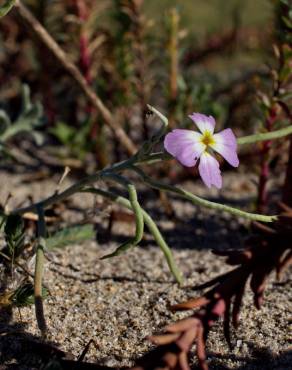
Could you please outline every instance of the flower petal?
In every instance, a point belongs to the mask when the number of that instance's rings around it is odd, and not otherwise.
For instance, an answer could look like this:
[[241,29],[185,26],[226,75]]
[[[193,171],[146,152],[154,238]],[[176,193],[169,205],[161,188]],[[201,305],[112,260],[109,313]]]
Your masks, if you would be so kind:
[[199,171],[200,175],[203,181],[206,185],[206,186],[210,188],[213,185],[218,188],[222,188],[222,179],[218,161],[207,152],[205,152],[200,156]]
[[211,116],[207,116],[203,114],[197,113],[192,113],[194,114],[190,115],[189,116],[197,126],[202,133],[203,133],[207,131],[213,134],[215,126],[216,123],[214,118]]
[[228,128],[214,135],[213,134],[214,143],[210,145],[212,149],[213,149],[223,156],[223,157],[228,163],[234,167],[238,167],[239,163],[239,160],[237,154],[237,143],[236,138],[231,129],[229,128]]
[[202,134],[194,131],[182,129],[176,129],[171,132],[167,134],[164,140],[164,146],[166,150],[185,166],[190,167],[194,166],[206,147],[201,141]]

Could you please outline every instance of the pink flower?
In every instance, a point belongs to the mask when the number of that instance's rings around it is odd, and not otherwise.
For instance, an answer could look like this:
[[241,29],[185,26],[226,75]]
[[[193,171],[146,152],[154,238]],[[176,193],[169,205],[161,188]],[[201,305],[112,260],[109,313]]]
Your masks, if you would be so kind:
[[198,113],[193,113],[190,117],[202,133],[184,129],[176,129],[166,135],[164,142],[164,146],[166,150],[185,166],[190,167],[194,167],[199,159],[199,172],[203,181],[209,189],[213,185],[218,188],[222,188],[222,181],[221,172],[219,168],[219,162],[211,154],[213,150],[219,153],[228,163],[234,167],[238,167],[239,161],[237,154],[237,145],[236,138],[231,129],[225,129],[218,133],[214,134],[215,120],[212,116],[208,116]]

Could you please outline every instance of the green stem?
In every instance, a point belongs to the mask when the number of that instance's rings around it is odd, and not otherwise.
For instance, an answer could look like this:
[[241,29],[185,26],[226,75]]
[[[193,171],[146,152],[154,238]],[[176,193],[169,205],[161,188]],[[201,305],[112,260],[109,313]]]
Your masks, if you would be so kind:
[[140,169],[134,166],[130,167],[142,177],[143,181],[152,187],[158,189],[177,194],[181,197],[190,201],[194,204],[219,211],[224,211],[253,221],[272,222],[276,220],[278,216],[268,216],[257,214],[255,214],[239,210],[235,208],[225,205],[218,203],[212,202],[199,197],[181,188],[178,188],[172,185],[165,184],[161,182],[152,179],[148,176]]
[[[170,155],[164,152],[160,152],[143,156],[140,158],[134,156],[124,161],[118,163],[94,174],[86,177],[70,187],[61,193],[57,193],[39,202],[26,207],[17,209],[12,212],[14,214],[22,214],[26,212],[35,212],[40,203],[45,208],[69,197],[80,191],[84,186],[92,184],[100,179],[100,178],[104,172],[119,172],[126,169],[135,164],[149,164],[160,161],[166,160],[172,158]],[[268,133],[251,135],[237,139],[239,145],[253,143],[259,141],[265,141],[286,136],[292,133],[292,126]],[[235,213],[232,207],[221,205],[219,209],[216,203],[207,201],[193,195],[192,194],[193,201],[202,206],[209,208],[224,210],[239,216],[239,214],[243,217],[248,213],[246,212],[236,210]],[[271,218],[267,222],[273,221]],[[169,188],[165,191],[171,191]],[[246,218],[253,219],[248,217]]]
[[131,157],[124,161],[117,163],[113,165],[86,177],[72,185],[62,192],[53,194],[53,195],[45,199],[26,207],[20,208],[13,211],[12,210],[12,214],[23,214],[27,212],[37,212],[37,208],[41,205],[44,209],[73,195],[81,190],[85,186],[90,185],[94,183],[99,180],[104,174],[114,172],[112,173],[116,173],[128,169],[132,165],[136,163],[144,163],[146,164],[159,161],[165,158],[170,158],[169,156],[162,152],[147,155],[139,160],[136,156]]
[[134,185],[132,184],[128,184],[129,199],[131,204],[131,206],[135,215],[136,223],[136,231],[135,236],[133,240],[133,244],[136,245],[141,241],[143,236],[144,230],[144,222],[142,212],[142,210],[138,201],[137,193]]
[[[250,144],[252,143],[276,139],[292,134],[292,125],[291,124],[290,126],[277,130],[269,132],[250,135],[239,138],[237,140],[238,145]],[[165,129],[166,129],[168,124],[168,120],[167,117],[153,107],[148,105],[148,108],[160,118],[165,125]]]
[[46,247],[46,243],[45,239],[46,235],[46,230],[44,214],[44,209],[40,204],[37,208],[38,218],[38,241],[36,252],[34,283],[35,310],[38,326],[42,334],[45,338],[47,330],[47,327],[44,315],[43,303],[42,296],[42,285],[44,265],[44,251]]
[[257,142],[266,141],[276,139],[287,136],[291,134],[292,134],[292,125],[289,126],[278,130],[264,133],[260,133],[242,137],[237,139],[237,143],[240,145],[249,144]]
[[135,230],[135,236],[124,243],[116,249],[113,253],[103,256],[102,259],[105,259],[120,255],[132,247],[136,246],[143,238],[144,230],[144,220],[142,212],[138,199],[137,193],[134,185],[121,175],[109,173],[107,173],[102,176],[103,179],[110,179],[115,181],[127,188],[129,195],[129,199],[131,207],[135,216],[136,227]]
[[[173,275],[178,283],[181,284],[182,282],[182,277],[181,273],[176,265],[171,251],[155,223],[148,213],[142,209],[143,218],[149,230],[153,236],[156,242],[161,249],[165,257],[170,270]],[[129,200],[123,197],[111,192],[99,189],[93,188],[86,188],[81,191],[84,192],[88,192],[98,194],[111,200],[129,209],[133,209]]]

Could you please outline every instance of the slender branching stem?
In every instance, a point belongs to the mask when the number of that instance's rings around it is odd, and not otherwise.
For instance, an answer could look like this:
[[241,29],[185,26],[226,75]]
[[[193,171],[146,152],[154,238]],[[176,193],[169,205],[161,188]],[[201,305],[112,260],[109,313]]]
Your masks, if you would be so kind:
[[[92,184],[100,179],[101,175],[106,172],[111,172],[115,173],[129,168],[135,164],[150,164],[154,162],[170,159],[171,156],[163,152],[154,153],[152,154],[147,152],[143,154],[138,152],[133,156],[126,160],[115,164],[96,173],[88,176],[77,182],[61,193],[56,193],[40,202],[30,205],[30,206],[17,209],[12,212],[14,214],[22,214],[26,212],[36,212],[37,207],[40,203],[45,208],[49,206],[65,199],[71,196],[82,189],[84,186]],[[292,126],[289,127],[263,134],[257,134],[244,137],[238,139],[238,143],[241,144],[253,143],[259,141],[264,141],[278,138],[286,136],[292,133]],[[185,198],[190,200],[195,203],[205,207],[221,210],[245,217],[243,216],[249,213],[240,211],[228,206],[222,205],[217,205],[216,203],[207,201],[189,193],[184,190],[181,190]],[[159,140],[160,140],[168,125],[168,120],[164,115],[151,106],[147,107],[162,120],[163,126],[154,137],[153,145]],[[167,185],[166,191],[170,191],[171,186]],[[268,215],[268,222],[273,221]],[[175,187],[176,194],[180,190]]]
[[[14,214],[23,214],[27,212],[36,212],[38,205],[42,205],[43,208],[45,208],[63,200],[73,195],[81,190],[84,186],[92,184],[100,179],[103,172],[117,172],[127,168],[129,165],[135,161],[135,157],[131,157],[130,159],[117,163],[112,166],[101,171],[99,171],[91,175],[85,177],[68,188],[62,192],[57,192],[49,197],[37,203],[35,203],[29,206],[17,209],[12,212]],[[149,156],[150,161],[152,156]]]
[[[92,175],[88,176],[71,186],[63,192],[54,194],[38,203],[36,203],[26,207],[14,210],[12,213],[17,214],[22,214],[26,212],[35,212],[38,205],[41,203],[44,208],[63,200],[73,195],[83,189],[85,186],[90,185],[101,179],[105,174],[109,175],[109,172],[113,174],[128,169],[134,169],[136,172],[140,170],[134,165],[139,164],[145,164],[159,161],[170,158],[167,154],[161,152],[157,153],[151,154],[139,159],[134,156],[127,160],[116,164],[110,167],[100,171]],[[277,216],[269,216],[254,214],[236,209],[232,207],[218,203],[212,202],[199,197],[183,189],[156,181],[146,177],[143,171],[138,173],[142,176],[143,180],[149,183],[149,185],[155,188],[169,192],[175,193],[197,205],[207,208],[223,211],[251,220],[266,222],[271,222],[275,220]]]
[[219,203],[212,202],[199,197],[187,191],[180,187],[180,188],[157,181],[152,179],[148,176],[139,168],[133,165],[131,168],[137,173],[139,174],[145,183],[154,188],[162,190],[176,194],[183,198],[188,200],[192,202],[193,204],[207,208],[212,209],[219,211],[223,211],[227,212],[236,216],[242,217],[253,221],[272,222],[276,220],[278,216],[267,216],[259,214],[255,214],[243,211],[223,204]]
[[101,179],[102,176],[106,173],[117,173],[130,168],[131,164],[149,164],[160,161],[170,158],[170,156],[162,152],[157,152],[159,153],[155,153],[143,156],[140,160],[137,156],[133,156],[126,160],[115,164],[91,175],[85,177],[68,188],[62,192],[57,192],[45,199],[26,207],[15,209],[11,214],[23,214],[27,212],[37,212],[37,208],[40,203],[44,209],[56,203],[64,200],[68,198],[81,190],[85,186],[90,185]]
[[[181,282],[181,275],[175,264],[170,250],[163,238],[159,230],[151,218],[141,207],[138,201],[137,194],[135,187],[130,181],[118,174],[125,170],[133,170],[140,175],[143,181],[150,186],[157,189],[179,195],[181,197],[188,200],[194,204],[219,211],[224,211],[240,217],[255,221],[271,222],[277,219],[277,216],[268,216],[250,213],[225,205],[209,201],[201,198],[183,189],[151,179],[137,166],[143,164],[149,164],[154,162],[166,160],[172,157],[164,152],[151,153],[155,145],[162,140],[168,126],[168,122],[167,118],[153,107],[147,106],[151,111],[160,118],[163,124],[156,134],[146,142],[146,145],[134,155],[128,159],[113,165],[84,178],[66,189],[62,192],[57,191],[49,197],[27,207],[17,209],[12,212],[14,214],[23,214],[26,212],[34,212],[38,213],[39,221],[38,229],[39,235],[36,257],[35,284],[36,313],[40,329],[44,334],[46,327],[43,312],[43,307],[41,298],[42,292],[42,280],[44,260],[45,236],[45,230],[44,209],[49,206],[82,191],[87,187],[102,179],[111,179],[121,184],[127,188],[129,195],[129,200],[112,193],[107,192],[97,189],[91,191],[105,196],[121,204],[134,211],[136,222],[136,229],[135,236],[116,252],[119,253],[140,242],[143,236],[144,226],[145,222],[157,243],[162,250],[165,256],[171,271],[178,282]],[[256,134],[238,139],[238,144],[244,144],[275,139],[288,135],[292,133],[292,126],[287,127],[287,128],[263,134]]]

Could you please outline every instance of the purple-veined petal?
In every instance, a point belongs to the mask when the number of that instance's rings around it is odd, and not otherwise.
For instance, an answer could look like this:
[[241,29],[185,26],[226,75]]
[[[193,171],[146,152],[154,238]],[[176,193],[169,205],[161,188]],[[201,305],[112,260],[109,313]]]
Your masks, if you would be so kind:
[[197,126],[202,133],[206,132],[207,131],[213,134],[215,126],[216,123],[214,118],[211,116],[207,116],[203,114],[198,113],[194,113],[190,115],[189,116]]
[[214,135],[213,134],[214,143],[210,145],[212,149],[213,149],[219,153],[228,163],[234,167],[238,167],[239,163],[239,161],[237,153],[237,143],[236,138],[231,129],[229,128],[228,128]]
[[185,166],[191,167],[195,166],[197,161],[200,157],[206,147],[201,141],[202,135],[199,133],[194,131],[182,129],[176,129],[171,132],[167,134],[164,140],[164,146],[167,152],[168,152],[172,155],[180,162]]
[[200,156],[199,171],[200,175],[203,181],[209,189],[212,185],[220,189],[222,186],[222,179],[218,161],[207,152],[205,152]]

